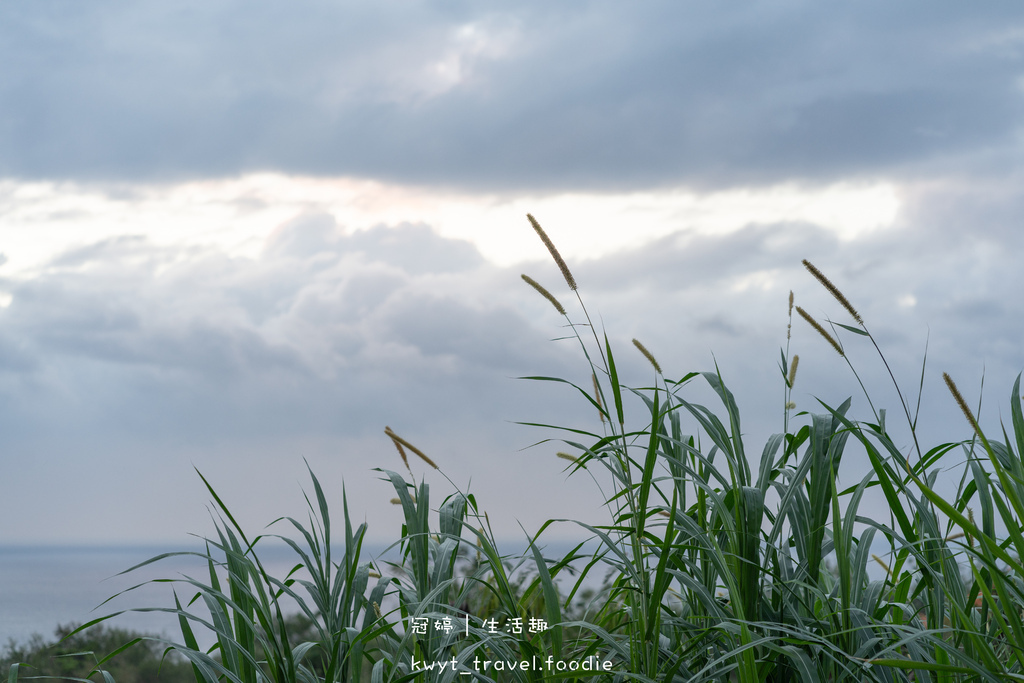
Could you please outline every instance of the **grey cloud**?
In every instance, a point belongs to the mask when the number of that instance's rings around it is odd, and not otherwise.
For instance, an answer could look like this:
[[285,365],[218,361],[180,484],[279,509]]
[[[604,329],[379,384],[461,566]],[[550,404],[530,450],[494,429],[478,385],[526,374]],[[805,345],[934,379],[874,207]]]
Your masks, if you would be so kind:
[[[4,538],[61,540],[182,538],[195,529],[205,494],[200,486],[183,489],[183,476],[197,466],[252,525],[268,522],[268,507],[283,500],[282,477],[300,479],[305,457],[327,481],[347,481],[355,514],[373,514],[375,534],[386,535],[398,528],[385,486],[374,487],[373,467],[401,467],[382,430],[387,423],[425,449],[454,474],[501,459],[514,471],[525,472],[516,452],[531,439],[507,421],[558,413],[559,397],[529,396],[537,389],[509,377],[555,366],[566,357],[511,306],[484,309],[459,297],[514,277],[486,267],[465,268],[465,243],[433,237],[415,225],[348,236],[326,229],[312,242],[301,221],[282,230],[276,241],[296,248],[266,251],[259,259],[232,259],[212,251],[179,252],[138,240],[112,240],[60,256],[28,280],[12,285],[14,300],[0,312],[0,426],[6,438],[7,475],[17,492],[1,501],[8,512],[46,500],[46,515],[4,532]],[[511,502],[499,471],[474,477],[500,506]],[[83,495],[116,496],[119,504],[78,512]],[[423,273],[395,265],[425,252],[438,256]],[[432,288],[438,277],[451,278],[457,286]],[[39,463],[46,463],[45,491],[40,491]],[[387,248],[379,254],[369,247],[379,242]],[[549,472],[557,478],[560,468],[553,461]]]
[[[358,176],[499,192],[644,187],[683,183],[698,187],[787,182],[894,180],[903,201],[898,225],[847,242],[813,224],[752,224],[727,235],[703,236],[686,228],[657,242],[572,266],[596,325],[606,325],[625,381],[645,385],[653,372],[629,342],[641,338],[671,376],[720,366],[743,409],[745,432],[754,446],[781,423],[779,350],[786,342],[786,293],[822,320],[848,322],[834,301],[800,268],[808,257],[834,279],[860,309],[911,397],[929,337],[923,428],[934,443],[968,434],[937,373],[949,370],[968,394],[986,372],[986,424],[992,424],[1024,359],[1020,215],[1021,17],[1017,4],[760,2],[734,6],[691,3],[306,3],[302,7],[223,0],[151,5],[108,2],[6,3],[0,14],[0,174],[22,178],[135,181],[232,175],[255,170]],[[399,465],[380,429],[387,423],[468,479],[492,510],[516,511],[528,530],[550,516],[578,516],[582,494],[562,481],[553,443],[518,451],[553,433],[507,424],[518,419],[596,429],[594,412],[567,386],[512,381],[519,374],[559,375],[587,386],[591,376],[574,342],[550,306],[518,282],[518,273],[492,267],[467,243],[441,239],[423,224],[347,233],[328,215],[306,214],[282,226],[258,258],[234,258],[212,249],[161,248],[140,237],[120,237],[67,252],[27,279],[0,281],[14,299],[0,311],[0,430],[5,435],[6,519],[45,500],[52,516],[27,521],[18,540],[65,538],[182,538],[202,514],[202,488],[189,499],[180,482],[196,463],[258,524],[278,515],[283,470],[301,478],[302,456],[349,489],[357,515],[365,510],[381,536],[398,529],[384,489],[374,507],[370,468]],[[857,416],[869,410],[843,360],[797,319],[790,348],[803,357],[795,397],[801,410],[853,397]],[[885,370],[864,339],[842,333],[852,361],[897,430],[899,410]],[[92,494],[109,501],[102,516],[82,515],[82,500]],[[493,516],[509,537],[521,533],[510,516]],[[551,504],[523,510],[523,489]],[[697,381],[686,396],[714,403]]]
[[838,249],[839,241],[834,235],[814,225],[802,223],[751,224],[724,235],[708,235],[690,230],[681,230],[642,248],[619,254],[614,259],[586,262],[579,267],[580,279],[612,294],[622,282],[647,283],[651,286],[670,289],[699,288],[714,289],[731,286],[738,277],[754,272],[783,268],[799,262],[808,255]]
[[358,231],[351,234],[343,234],[332,215],[325,213],[307,213],[282,225],[268,240],[264,251],[267,256],[306,259],[322,254],[358,254],[362,260],[384,263],[414,275],[460,272],[480,266],[484,261],[472,243],[461,240],[440,240],[428,225],[404,223],[394,227],[379,226],[374,229]]
[[[397,411],[423,400],[423,421],[441,407],[424,401],[434,385],[443,384],[449,392],[498,366],[509,376],[530,363],[521,334],[529,325],[511,308],[485,310],[454,300],[445,288],[431,287],[438,277],[456,278],[455,290],[476,291],[484,273],[479,255],[464,242],[439,238],[423,226],[379,228],[347,236],[320,216],[283,225],[259,259],[229,258],[217,252],[158,247],[136,238],[109,240],[62,254],[32,279],[11,285],[14,300],[0,315],[5,329],[3,366],[8,376],[1,393],[14,393],[22,381],[35,381],[39,393],[68,391],[94,394],[110,415],[135,415],[153,429],[153,416],[189,415],[190,430],[201,438],[233,424],[254,424],[257,432],[354,429],[360,433],[388,403]],[[294,406],[311,400],[334,408],[295,412]],[[331,423],[336,409],[358,417],[348,425]],[[227,395],[226,404],[209,405],[215,395]]]
[[472,364],[492,371],[513,374],[528,366],[532,354],[526,352],[529,327],[525,319],[512,310],[501,306],[480,311],[453,300],[432,297],[428,294],[411,292],[384,313],[389,337],[414,346],[427,356],[452,359],[460,364]]
[[[498,269],[465,254],[466,246],[411,225],[348,235],[322,218],[303,218],[283,227],[258,259],[233,258],[211,250],[181,253],[140,240],[113,240],[66,254],[22,283],[4,282],[15,298],[0,314],[0,426],[5,435],[11,481],[32,482],[33,458],[45,458],[54,477],[47,477],[48,501],[72,520],[82,490],[111,492],[110,476],[153,492],[127,496],[150,526],[135,528],[136,537],[183,537],[183,505],[202,506],[199,486],[191,499],[175,488],[153,490],[152,478],[201,467],[260,524],[279,514],[282,471],[301,479],[303,456],[335,482],[347,481],[357,515],[366,510],[375,534],[390,534],[387,488],[374,489],[372,467],[401,467],[381,431],[386,423],[441,461],[447,473],[467,479],[491,510],[504,510],[502,534],[517,538],[516,516],[529,530],[550,516],[571,515],[585,497],[563,483],[555,441],[520,450],[558,432],[509,424],[516,419],[600,430],[592,410],[569,386],[511,380],[522,375],[558,375],[588,387],[589,369],[560,317],[509,269]],[[943,214],[952,222],[931,232],[914,221],[847,242],[812,224],[761,224],[716,237],[683,231],[653,244],[572,265],[594,323],[606,327],[625,383],[649,384],[653,370],[629,342],[638,337],[654,353],[670,378],[718,367],[739,401],[752,453],[781,423],[780,347],[785,346],[787,292],[819,319],[848,322],[844,312],[800,266],[800,257],[812,259],[860,309],[910,399],[914,399],[926,336],[930,336],[922,429],[929,444],[964,437],[967,431],[938,374],[948,370],[968,393],[986,371],[986,424],[994,424],[1014,376],[1023,368],[1024,304],[1011,295],[1022,286],[1015,249],[999,249],[1002,226],[966,237],[956,230],[955,205]],[[801,410],[820,410],[817,398],[834,405],[852,395],[856,417],[869,417],[869,409],[845,363],[802,320],[794,319],[790,345],[802,359],[794,397]],[[898,434],[900,407],[883,366],[866,340],[839,330],[850,358]],[[25,483],[3,505],[30,505],[39,485]],[[683,395],[714,407],[717,399],[696,380]],[[552,504],[523,510],[516,492],[529,489]],[[44,539],[56,533],[53,521],[23,530]],[[431,269],[417,270],[421,253],[437,254]],[[1011,192],[992,210],[998,216],[1017,200]],[[930,235],[956,245],[942,250],[921,238]],[[628,403],[629,420],[639,419],[639,405]],[[565,301],[575,322],[584,320],[571,301]],[[253,501],[252,488],[269,492]],[[58,528],[82,528],[75,520]],[[118,520],[110,529],[133,526]]]
[[0,78],[0,173],[24,177],[110,178],[212,176],[267,169],[314,174],[354,174],[403,181],[501,189],[647,186],[681,182],[705,186],[829,180],[926,171],[923,164],[963,162],[964,151],[990,154],[1015,142],[1022,114],[1020,15],[1012,4],[996,3],[981,9],[950,2],[905,4],[871,2],[837,8],[802,2],[760,2],[738,8],[690,3],[552,5],[547,3],[478,6],[474,4],[308,3],[300,10],[225,1],[144,8],[115,2],[68,5],[57,15],[38,4],[5,6],[0,17],[9,68]]

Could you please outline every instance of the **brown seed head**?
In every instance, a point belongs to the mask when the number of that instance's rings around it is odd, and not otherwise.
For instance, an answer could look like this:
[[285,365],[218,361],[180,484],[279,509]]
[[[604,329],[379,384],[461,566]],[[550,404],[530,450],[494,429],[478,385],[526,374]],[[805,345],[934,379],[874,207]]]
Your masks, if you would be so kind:
[[[398,451],[402,460],[411,475],[411,469],[408,461],[407,456],[403,447],[398,441],[393,440],[393,443]],[[390,430],[390,426],[386,426],[386,433]]]
[[791,362],[791,365],[787,379],[790,388],[794,385],[795,379],[799,362],[799,355],[794,355],[794,356]]
[[662,374],[662,371],[658,362],[646,347],[639,341],[633,337],[632,341],[635,347],[644,355],[654,368],[658,374]]
[[553,258],[571,290],[576,291],[577,285],[574,278],[565,262],[554,245],[541,226],[531,214],[527,214],[527,217],[533,227]]
[[836,286],[812,264],[805,258],[802,262],[805,267],[848,312],[854,319],[859,324],[863,325],[863,320],[859,314]]
[[790,291],[789,296],[788,318],[787,329],[787,341],[791,339],[792,318],[792,314],[794,303],[794,295],[792,291]]
[[390,427],[386,427],[385,432],[396,444],[400,444],[414,453],[429,465],[435,469],[439,469],[435,463],[419,449],[404,439],[393,432]]
[[840,343],[832,337],[812,316],[799,306],[794,307],[798,314],[826,339],[841,356],[845,355]]
[[600,422],[605,423],[605,417],[604,410],[602,405],[600,387],[595,373],[592,373],[592,377],[594,392],[594,397],[599,409]]
[[970,424],[977,434],[984,439],[980,427],[955,383],[948,373],[943,372],[943,378],[948,388]]
[[526,274],[522,274],[521,276],[523,280],[550,302],[561,315],[566,315],[566,311],[560,302],[545,288]]

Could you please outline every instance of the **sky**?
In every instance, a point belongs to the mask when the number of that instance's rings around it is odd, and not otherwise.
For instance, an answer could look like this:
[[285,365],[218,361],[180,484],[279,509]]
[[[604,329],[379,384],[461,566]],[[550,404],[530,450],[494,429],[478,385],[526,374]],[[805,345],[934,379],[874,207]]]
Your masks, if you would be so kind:
[[[783,425],[780,349],[787,345],[787,296],[820,320],[852,321],[800,264],[807,258],[827,274],[859,309],[911,405],[916,401],[925,356],[920,435],[927,445],[969,437],[969,429],[941,382],[948,371],[992,430],[1007,413],[1013,380],[1024,367],[1024,229],[1024,11],[1017,2],[682,2],[265,1],[211,0],[162,3],[43,1],[0,4],[0,461],[0,544],[180,544],[213,532],[204,475],[247,528],[257,531],[280,515],[304,516],[309,463],[340,514],[343,489],[353,518],[382,542],[398,540],[402,521],[377,468],[403,469],[385,425],[422,449],[442,470],[411,462],[438,502],[457,487],[474,493],[501,538],[521,539],[552,517],[601,523],[607,519],[594,480],[565,472],[556,432],[520,423],[537,422],[600,431],[595,413],[570,387],[518,378],[545,374],[588,385],[591,373],[563,318],[519,278],[525,272],[549,288],[581,323],[584,314],[525,217],[532,212],[567,259],[588,311],[612,343],[625,383],[648,386],[654,372],[629,341],[639,337],[671,379],[717,367],[736,396],[751,453]],[[795,318],[789,343],[801,360],[793,397],[799,412],[853,398],[852,415],[868,419],[871,411],[851,370],[812,329]],[[865,339],[845,334],[846,353],[904,449],[910,444],[887,370]],[[696,380],[682,395],[715,407],[714,397]],[[561,523],[550,537],[571,539],[579,530]],[[841,477],[853,482],[862,463],[851,461]]]

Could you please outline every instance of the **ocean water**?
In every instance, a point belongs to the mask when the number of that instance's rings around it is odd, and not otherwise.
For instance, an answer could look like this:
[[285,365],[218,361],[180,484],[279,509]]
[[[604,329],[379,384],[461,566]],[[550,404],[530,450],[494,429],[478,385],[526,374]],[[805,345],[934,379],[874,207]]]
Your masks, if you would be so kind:
[[[197,551],[203,547],[181,548],[134,546],[0,546],[0,649],[10,641],[24,643],[35,633],[51,640],[58,625],[79,624],[116,612],[122,612],[106,624],[181,641],[176,615],[159,612],[132,612],[133,608],[170,608],[174,606],[173,590],[185,603],[196,591],[186,584],[146,583],[153,579],[179,579],[188,575],[206,583],[209,568],[201,558],[190,556],[169,557],[127,574],[121,572],[163,553]],[[262,546],[259,554],[261,561],[272,576],[283,579],[297,562],[294,551],[282,544]],[[363,560],[378,559],[395,562],[399,559],[395,550],[368,543],[363,548]],[[551,557],[559,557],[570,550],[572,543],[557,543],[548,547]],[[507,552],[517,554],[527,552],[521,543],[498,544]],[[214,643],[197,628],[197,635],[203,648]],[[584,584],[599,585],[601,572],[597,571]]]
[[[50,639],[58,624],[81,623],[119,611],[145,607],[173,607],[173,587],[169,584],[147,584],[104,603],[122,591],[154,578],[180,578],[185,574],[204,581],[209,571],[198,557],[172,557],[125,575],[118,574],[154,556],[181,548],[127,546],[109,547],[50,546],[44,547],[0,546],[0,648],[10,641],[25,642],[34,632]],[[134,612],[118,615],[108,625],[179,639],[177,620],[173,615],[156,612]],[[294,564],[294,555],[286,548],[271,548],[269,552],[260,554],[272,575],[283,577]],[[178,585],[178,595],[185,601],[194,593],[186,585]]]

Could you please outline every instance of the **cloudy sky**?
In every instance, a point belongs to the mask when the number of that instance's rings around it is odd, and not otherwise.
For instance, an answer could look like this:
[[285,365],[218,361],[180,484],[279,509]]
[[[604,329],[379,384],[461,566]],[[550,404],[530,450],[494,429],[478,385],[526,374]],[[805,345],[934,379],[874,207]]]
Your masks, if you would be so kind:
[[[569,261],[591,315],[607,328],[627,383],[649,384],[653,372],[628,341],[641,338],[671,377],[718,366],[738,398],[753,453],[782,420],[779,348],[786,343],[788,292],[814,316],[850,322],[799,264],[806,257],[831,276],[860,310],[912,399],[928,341],[921,439],[930,444],[969,435],[940,380],[948,370],[974,404],[984,395],[984,423],[997,427],[1016,374],[1024,368],[1024,229],[1024,11],[1017,2],[666,2],[307,2],[44,0],[0,5],[0,430],[3,443],[0,543],[179,543],[211,529],[198,467],[251,529],[282,515],[302,515],[306,459],[339,506],[343,481],[355,516],[380,540],[396,540],[401,522],[374,467],[402,468],[385,424],[427,452],[456,484],[474,491],[500,534],[514,539],[552,516],[602,522],[593,481],[565,475],[547,433],[515,422],[549,422],[599,430],[594,414],[567,388],[515,379],[545,373],[589,384],[589,370],[554,309],[520,281],[525,271],[546,285],[581,319],[579,310],[524,215],[533,212]],[[802,358],[793,398],[801,409],[854,396],[854,414],[870,416],[853,374],[810,328],[794,320],[792,347]],[[862,339],[846,335],[849,356],[894,425],[901,410],[878,358]],[[417,462],[413,468],[443,496],[451,485]],[[712,401],[696,383],[685,396]]]

